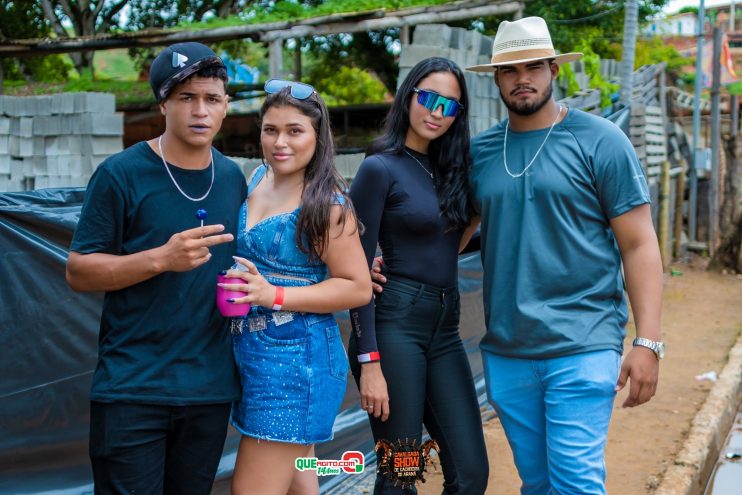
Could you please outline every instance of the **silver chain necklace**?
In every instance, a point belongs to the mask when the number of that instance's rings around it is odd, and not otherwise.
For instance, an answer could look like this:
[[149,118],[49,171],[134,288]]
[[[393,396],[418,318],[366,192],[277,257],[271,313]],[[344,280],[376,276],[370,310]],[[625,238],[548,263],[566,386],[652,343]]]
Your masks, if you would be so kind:
[[158,147],[160,155],[166,170],[169,176],[176,187],[181,194],[188,199],[192,201],[197,202],[201,201],[206,198],[209,194],[213,186],[215,175],[213,157],[211,150],[210,151],[211,178],[211,182],[209,187],[205,194],[198,198],[194,198],[185,193],[177,183],[168,166],[165,158],[162,149],[161,143],[162,135],[158,139]]
[[506,126],[504,141],[503,161],[507,174],[514,178],[518,178],[524,175],[525,173],[535,161],[549,137],[561,114],[563,108],[560,104],[558,113],[547,134],[537,151],[531,160],[519,174],[513,174],[510,170],[507,163],[507,142],[509,123]]
[[422,164],[415,156],[410,153],[405,149],[405,153],[412,158],[416,162],[417,162],[420,167],[429,175],[431,179],[434,179],[434,174],[426,169]]

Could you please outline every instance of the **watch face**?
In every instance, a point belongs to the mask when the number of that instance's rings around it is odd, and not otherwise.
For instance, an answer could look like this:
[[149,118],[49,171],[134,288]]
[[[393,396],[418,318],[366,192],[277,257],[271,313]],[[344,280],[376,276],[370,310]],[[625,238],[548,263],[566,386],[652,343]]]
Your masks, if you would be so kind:
[[665,354],[665,347],[664,343],[660,342],[658,342],[657,345],[657,349],[658,357],[661,359],[663,359]]

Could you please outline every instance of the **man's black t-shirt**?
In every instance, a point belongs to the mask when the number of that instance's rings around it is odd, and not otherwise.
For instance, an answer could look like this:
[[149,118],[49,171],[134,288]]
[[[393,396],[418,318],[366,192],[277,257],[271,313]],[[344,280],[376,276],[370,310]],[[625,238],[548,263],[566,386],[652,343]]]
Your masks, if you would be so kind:
[[[95,401],[177,405],[229,402],[239,397],[239,385],[231,350],[231,341],[225,320],[217,311],[215,302],[216,278],[218,271],[231,267],[235,246],[233,242],[210,247],[212,258],[204,265],[187,272],[166,272],[132,286],[105,294],[99,336],[99,357],[92,384],[91,399]],[[129,255],[166,244],[173,234],[200,226],[196,211],[203,208],[208,213],[204,224],[223,224],[227,233],[236,234],[239,208],[246,195],[245,179],[237,165],[213,149],[214,184],[207,198],[197,202],[189,200],[180,193],[168,175],[162,160],[146,142],[141,142],[103,161],[91,177],[81,215],[70,249],[80,254],[99,253]],[[197,199],[209,189],[212,167],[195,171],[169,166],[174,178],[186,194]]]

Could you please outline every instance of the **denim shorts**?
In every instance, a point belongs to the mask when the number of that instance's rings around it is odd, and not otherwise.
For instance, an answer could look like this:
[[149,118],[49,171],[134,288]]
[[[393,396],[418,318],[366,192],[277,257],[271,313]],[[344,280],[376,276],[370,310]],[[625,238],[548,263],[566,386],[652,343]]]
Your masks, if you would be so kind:
[[232,425],[244,435],[260,439],[301,444],[314,444],[332,439],[333,424],[345,394],[348,362],[337,324],[332,314],[321,314],[275,311],[255,306],[245,318],[231,321],[233,351],[240,375],[242,391],[241,400],[233,404],[231,418]]

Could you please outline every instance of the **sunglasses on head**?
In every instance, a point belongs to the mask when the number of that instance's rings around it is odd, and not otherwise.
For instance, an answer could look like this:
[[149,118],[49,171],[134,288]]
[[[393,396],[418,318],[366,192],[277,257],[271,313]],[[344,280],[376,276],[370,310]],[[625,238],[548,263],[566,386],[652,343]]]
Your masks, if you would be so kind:
[[431,91],[413,88],[413,92],[417,95],[417,102],[431,112],[435,112],[438,107],[442,105],[442,115],[445,117],[455,117],[459,111],[464,108],[459,102],[453,99],[443,96]]
[[316,90],[310,85],[304,83],[279,79],[269,79],[264,86],[264,91],[269,94],[274,94],[279,92],[286,87],[290,88],[290,92],[291,96],[297,99],[302,100],[309,98]]

